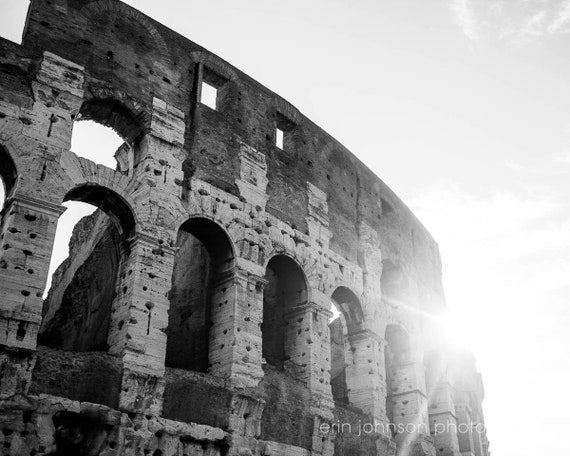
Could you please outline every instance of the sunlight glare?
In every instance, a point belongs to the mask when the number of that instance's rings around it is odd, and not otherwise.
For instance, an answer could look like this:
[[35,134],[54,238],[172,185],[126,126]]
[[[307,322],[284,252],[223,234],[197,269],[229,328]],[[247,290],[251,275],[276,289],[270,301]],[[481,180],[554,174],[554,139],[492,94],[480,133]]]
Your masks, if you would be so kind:
[[470,321],[468,315],[460,313],[456,311],[448,311],[446,315],[442,316],[440,320],[446,341],[453,347],[472,350],[479,342],[479,336],[478,332],[475,328],[476,326],[473,321]]

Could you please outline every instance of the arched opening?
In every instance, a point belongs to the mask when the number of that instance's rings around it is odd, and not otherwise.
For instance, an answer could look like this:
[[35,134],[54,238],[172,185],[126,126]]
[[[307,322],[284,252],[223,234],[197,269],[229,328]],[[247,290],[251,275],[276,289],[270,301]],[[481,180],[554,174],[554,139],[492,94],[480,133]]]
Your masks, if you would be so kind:
[[363,320],[363,315],[360,303],[356,295],[348,288],[341,286],[336,289],[331,297],[333,312],[337,317],[332,319],[329,326],[331,345],[331,386],[334,402],[349,405],[349,398],[346,374],[347,366],[347,351],[350,350],[349,336],[359,329]]
[[[79,151],[79,155],[94,162],[119,171],[125,174],[130,174],[135,164],[135,151],[144,133],[141,121],[119,102],[111,99],[93,99],[83,103],[73,125],[71,150],[75,152]],[[85,143],[92,146],[84,147]]]
[[393,436],[395,436],[395,423],[399,420],[395,406],[394,395],[402,393],[403,389],[403,384],[407,379],[405,376],[399,375],[402,371],[400,367],[410,362],[410,341],[407,333],[400,325],[392,324],[387,326],[385,334],[386,345],[384,353],[385,358],[386,384],[387,391],[386,400],[386,414],[391,427]]
[[12,193],[17,181],[17,171],[14,163],[6,149],[0,145],[0,211],[2,210],[7,199]]
[[280,369],[285,368],[285,362],[289,359],[286,332],[286,323],[285,318],[286,314],[297,306],[307,301],[307,286],[304,273],[300,266],[291,258],[285,255],[275,255],[268,263],[265,276],[266,284],[264,288],[263,300],[262,347],[262,355],[266,363]]
[[[59,218],[50,271],[51,277],[44,303],[42,324],[38,337],[38,344],[51,348],[74,352],[106,351],[112,304],[117,292],[117,284],[122,254],[122,241],[133,233],[135,226],[134,217],[128,204],[119,195],[108,189],[94,185],[85,185],[70,191],[66,196],[64,205],[69,209]],[[68,257],[64,258],[65,246],[68,242]]]
[[184,223],[179,230],[177,244],[178,250],[175,257],[170,298],[169,321],[167,331],[166,367],[177,368],[202,372],[207,372],[209,365],[209,333],[211,325],[211,308],[213,300],[221,291],[226,273],[234,265],[234,255],[231,243],[225,231],[215,223],[205,218],[193,218]]

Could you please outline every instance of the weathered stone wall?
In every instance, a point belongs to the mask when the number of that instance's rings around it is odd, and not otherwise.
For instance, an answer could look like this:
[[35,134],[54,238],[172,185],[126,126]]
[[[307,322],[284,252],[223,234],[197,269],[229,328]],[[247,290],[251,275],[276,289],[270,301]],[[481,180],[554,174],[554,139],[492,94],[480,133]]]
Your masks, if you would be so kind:
[[[211,53],[117,0],[32,0],[22,46],[0,39],[0,175],[8,189],[0,226],[0,419],[7,454],[204,455],[390,455],[489,454],[485,434],[438,433],[435,426],[439,422],[483,423],[481,381],[469,356],[448,354],[433,318],[445,309],[437,244],[398,197],[352,154],[283,99]],[[87,118],[113,128],[124,140],[115,170],[93,163],[70,150],[73,121]],[[77,228],[70,257],[59,270],[45,304],[43,298],[57,221],[69,199],[93,204],[101,211]],[[336,419],[357,419],[382,425],[374,435],[340,435],[322,430]],[[218,88],[215,110],[199,102],[203,81]],[[342,313],[342,335],[336,328],[331,352],[331,300]],[[333,356],[335,382],[344,389],[336,404],[330,387]],[[276,146],[276,127],[285,132],[283,148]],[[426,353],[441,353],[440,362],[427,362]],[[391,338],[393,328],[400,328],[401,337]]]

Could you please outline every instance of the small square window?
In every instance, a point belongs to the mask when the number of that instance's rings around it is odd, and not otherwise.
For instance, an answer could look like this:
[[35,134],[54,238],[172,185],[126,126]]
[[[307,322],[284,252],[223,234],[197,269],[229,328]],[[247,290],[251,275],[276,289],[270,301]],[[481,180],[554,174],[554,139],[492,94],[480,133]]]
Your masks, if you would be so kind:
[[278,128],[276,128],[275,141],[275,145],[279,148],[283,150],[284,142],[284,131]]
[[218,89],[212,85],[206,82],[202,81],[200,102],[205,105],[213,109],[217,109],[217,101]]

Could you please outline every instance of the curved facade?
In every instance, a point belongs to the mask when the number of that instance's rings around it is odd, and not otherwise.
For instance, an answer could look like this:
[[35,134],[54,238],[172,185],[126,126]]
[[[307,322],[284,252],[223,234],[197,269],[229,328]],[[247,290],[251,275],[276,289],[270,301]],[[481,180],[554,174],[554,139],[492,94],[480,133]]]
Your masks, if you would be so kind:
[[[0,39],[0,174],[8,192],[1,224],[0,271],[1,416],[5,454],[165,455],[489,455],[481,408],[483,390],[471,356],[444,346],[436,319],[445,310],[438,245],[398,197],[350,152],[286,101],[223,60],[130,7],[116,0],[32,0],[22,46]],[[73,123],[89,119],[113,128],[125,141],[116,153],[116,170],[93,163],[70,150]],[[100,209],[77,225],[70,244],[70,256],[55,273],[47,298],[43,299],[57,222],[67,200],[88,202]],[[202,91],[215,91],[215,104],[205,105]]]

